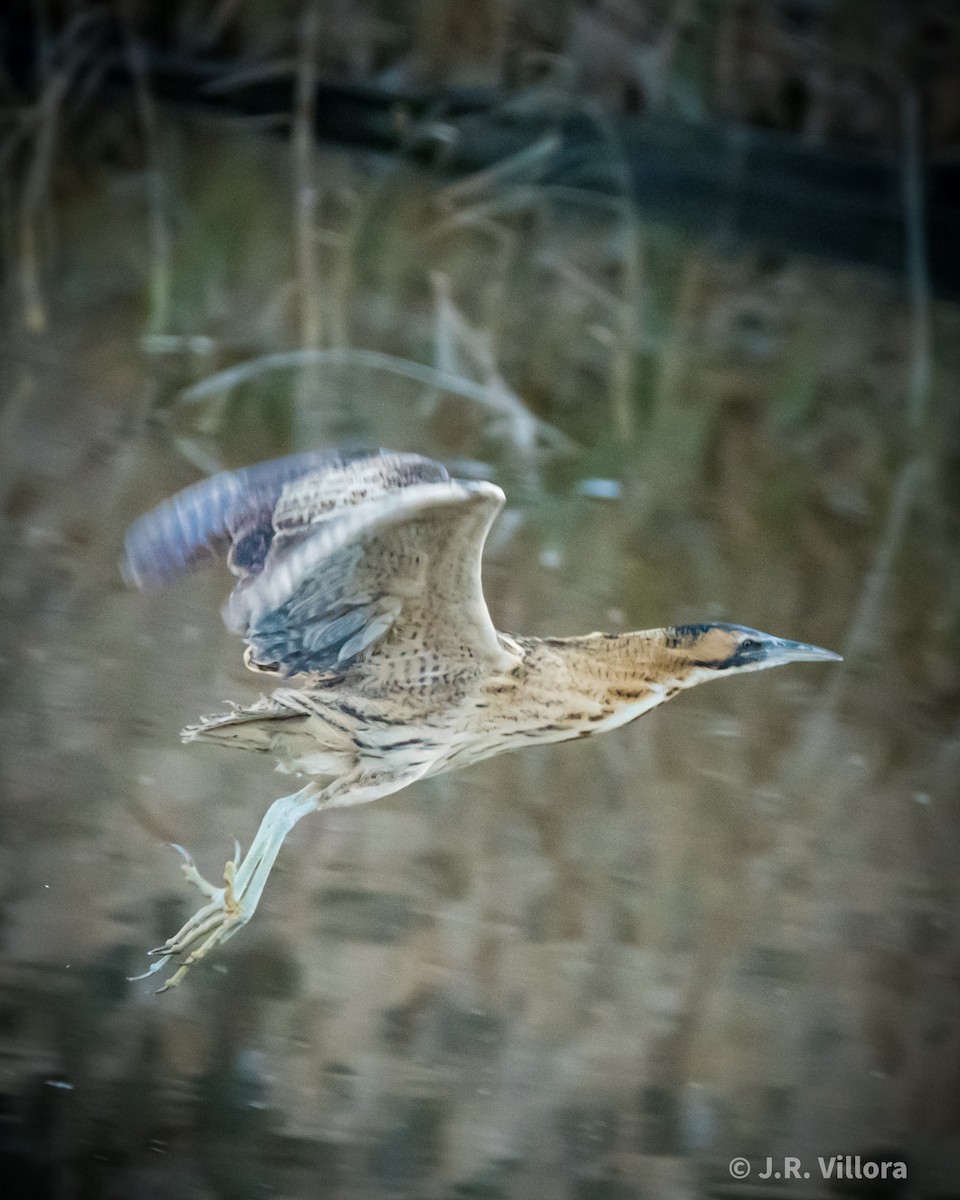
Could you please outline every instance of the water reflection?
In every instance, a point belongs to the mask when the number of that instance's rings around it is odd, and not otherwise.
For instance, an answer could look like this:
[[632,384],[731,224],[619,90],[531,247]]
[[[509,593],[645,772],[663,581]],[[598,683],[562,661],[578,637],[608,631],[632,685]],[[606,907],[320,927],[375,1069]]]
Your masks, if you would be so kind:
[[[958,1041],[956,965],[957,590],[951,450],[933,448],[901,533],[888,546],[901,462],[911,319],[892,280],[798,261],[721,257],[664,229],[630,226],[620,208],[543,188],[497,215],[498,227],[420,178],[377,174],[332,153],[323,167],[353,221],[319,293],[322,334],[482,383],[496,400],[489,406],[351,359],[266,373],[190,406],[181,393],[213,370],[302,343],[283,146],[171,127],[166,143],[174,301],[166,343],[140,343],[152,269],[142,199],[103,169],[56,210],[64,244],[44,334],[5,333],[12,382],[4,414],[4,500],[0,1040],[3,1150],[26,1196],[286,1195],[633,1198],[725,1194],[730,1158],[890,1151],[921,1163],[928,1195],[958,1176],[953,1126]],[[347,438],[484,464],[511,502],[491,540],[485,587],[498,627],[547,635],[724,617],[829,646],[860,639],[832,692],[825,667],[774,673],[701,690],[602,741],[530,751],[422,785],[378,804],[305,820],[285,845],[254,925],[173,995],[125,980],[193,906],[167,842],[183,841],[210,875],[284,787],[257,758],[178,744],[179,727],[254,687],[217,613],[229,581],[211,574],[146,599],[123,590],[115,565],[126,523],[204,469]],[[951,420],[957,311],[934,310],[937,377],[931,423]],[[881,590],[865,635],[851,628],[873,583]],[[623,305],[640,323],[624,347]]]

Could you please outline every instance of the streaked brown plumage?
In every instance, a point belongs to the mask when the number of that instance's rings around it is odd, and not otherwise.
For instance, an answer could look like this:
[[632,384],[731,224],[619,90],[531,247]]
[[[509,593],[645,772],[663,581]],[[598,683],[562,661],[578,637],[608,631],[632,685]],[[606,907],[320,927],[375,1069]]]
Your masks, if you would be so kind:
[[188,857],[183,868],[208,901],[162,948],[148,976],[176,958],[181,964],[165,986],[179,983],[187,969],[250,919],[286,833],[309,811],[372,801],[422,779],[522,746],[584,737],[623,725],[687,688],[712,678],[804,660],[837,659],[831,652],[728,624],[691,625],[624,634],[542,639],[507,636],[494,630],[481,592],[480,565],[483,543],[505,497],[492,483],[453,481],[441,465],[419,456],[381,452],[370,454],[307,453],[216,476],[178,494],[136,522],[127,534],[124,573],[141,588],[159,584],[224,554],[238,582],[224,609],[225,622],[247,642],[246,665],[281,682],[271,695],[187,728],[184,740],[211,741],[272,754],[281,770],[311,777],[305,788],[272,804],[243,862],[226,864],[223,888],[205,882]]

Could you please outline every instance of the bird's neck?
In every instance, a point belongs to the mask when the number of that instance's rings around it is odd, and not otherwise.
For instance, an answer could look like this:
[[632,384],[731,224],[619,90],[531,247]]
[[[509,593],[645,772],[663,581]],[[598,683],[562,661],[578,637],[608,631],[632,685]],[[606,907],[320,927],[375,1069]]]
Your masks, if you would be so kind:
[[522,688],[569,701],[572,710],[579,709],[601,729],[624,723],[668,699],[693,682],[693,664],[682,648],[672,645],[666,630],[650,630],[616,635],[593,634],[580,637],[546,639],[525,644]]

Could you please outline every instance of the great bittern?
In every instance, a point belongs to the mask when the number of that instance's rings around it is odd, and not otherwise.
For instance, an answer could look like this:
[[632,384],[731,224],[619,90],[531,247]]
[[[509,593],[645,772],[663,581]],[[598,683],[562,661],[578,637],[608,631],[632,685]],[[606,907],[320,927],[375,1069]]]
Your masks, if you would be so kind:
[[245,663],[254,671],[291,680],[250,706],[238,706],[184,730],[182,737],[273,753],[282,771],[311,777],[305,788],[273,802],[243,860],[227,862],[222,888],[206,882],[184,851],[184,872],[206,897],[206,903],[156,954],[149,976],[174,959],[181,963],[166,988],[251,919],[285,836],[309,812],[375,800],[423,779],[520,747],[579,738],[621,726],[692,686],[717,678],[802,661],[838,660],[838,654],[727,623],[684,625],[639,632],[539,639],[500,634],[492,624],[481,589],[481,556],[486,535],[506,498],[493,483],[453,480],[443,466],[422,456],[382,452],[370,454],[306,453],[215,476],[182,491],[134,523],[126,538],[124,572],[139,587],[161,584],[222,553],[239,581],[224,608],[225,624],[246,640]]

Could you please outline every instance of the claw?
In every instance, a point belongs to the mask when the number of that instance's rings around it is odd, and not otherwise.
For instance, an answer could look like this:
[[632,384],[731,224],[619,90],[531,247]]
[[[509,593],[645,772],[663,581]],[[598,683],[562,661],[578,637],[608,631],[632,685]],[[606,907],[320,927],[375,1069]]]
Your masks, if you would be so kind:
[[127,982],[135,982],[144,980],[150,977],[162,969],[166,964],[166,958],[153,964],[143,973],[138,975],[127,977]]
[[193,861],[192,857],[188,851],[182,846],[176,843],[171,843],[168,844],[172,849],[179,853],[184,860],[188,865],[192,865]]
[[184,965],[171,978],[165,981],[159,988],[155,989],[154,994],[158,995],[168,991],[179,985],[187,969]]

